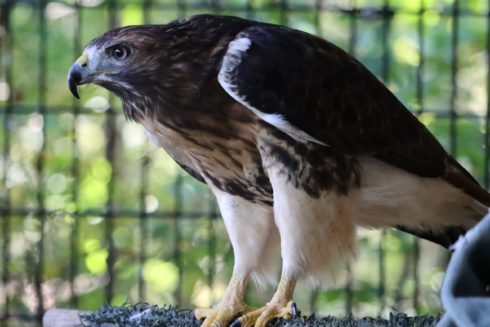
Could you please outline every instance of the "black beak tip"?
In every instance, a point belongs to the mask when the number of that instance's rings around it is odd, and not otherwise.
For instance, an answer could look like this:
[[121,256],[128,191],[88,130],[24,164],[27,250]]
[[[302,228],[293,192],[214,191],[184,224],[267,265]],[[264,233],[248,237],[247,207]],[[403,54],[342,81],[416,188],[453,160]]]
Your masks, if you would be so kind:
[[69,89],[73,96],[77,98],[78,99],[80,99],[77,89],[77,85],[78,87],[80,80],[81,82],[81,77],[80,73],[76,72],[71,72],[69,75],[68,79],[68,83]]

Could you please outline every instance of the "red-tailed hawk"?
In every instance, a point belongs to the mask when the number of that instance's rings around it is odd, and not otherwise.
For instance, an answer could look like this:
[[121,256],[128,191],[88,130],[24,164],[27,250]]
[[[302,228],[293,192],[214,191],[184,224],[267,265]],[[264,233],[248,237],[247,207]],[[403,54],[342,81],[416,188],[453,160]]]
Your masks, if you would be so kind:
[[[125,116],[143,125],[157,144],[163,148],[190,174],[209,185],[217,200],[234,250],[235,260],[233,276],[222,300],[214,309],[196,309],[197,318],[206,318],[203,326],[225,326],[238,315],[241,326],[264,326],[274,317],[291,317],[293,292],[298,277],[303,273],[316,281],[352,253],[355,241],[355,226],[395,227],[447,247],[482,217],[490,203],[490,196],[442,147],[430,133],[373,74],[347,53],[325,40],[293,29],[231,17],[199,15],[162,25],[132,26],[114,29],[91,41],[69,72],[68,81],[71,92],[77,97],[77,85],[95,83],[113,92],[122,99]],[[274,258],[280,254],[282,258],[282,275],[276,292],[269,303],[256,311],[244,304],[244,292],[250,276],[267,280],[274,279]]]

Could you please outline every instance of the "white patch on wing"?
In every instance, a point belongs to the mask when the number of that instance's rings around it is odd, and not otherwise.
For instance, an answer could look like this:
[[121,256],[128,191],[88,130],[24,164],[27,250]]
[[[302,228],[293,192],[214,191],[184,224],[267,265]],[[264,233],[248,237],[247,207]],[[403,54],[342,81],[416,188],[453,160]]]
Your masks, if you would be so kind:
[[[311,142],[323,145],[327,145],[296,127],[286,120],[284,116],[276,113],[272,114],[263,112],[249,104],[245,97],[239,94],[238,86],[233,84],[231,81],[231,76],[234,72],[235,68],[240,64],[242,58],[246,52],[251,47],[252,42],[249,38],[241,37],[230,42],[227,52],[224,56],[222,66],[218,75],[218,81],[225,91],[233,98],[256,114],[259,118],[282,131],[297,141],[302,143]],[[262,72],[256,72],[259,74]]]
[[277,229],[274,223],[271,207],[263,205],[255,204],[237,196],[231,195],[218,189],[208,181],[207,182],[216,197],[231,243],[233,247],[235,260],[234,273],[244,276],[251,273],[256,283],[262,286],[276,281],[278,266],[276,263],[279,258],[278,251],[279,242]]
[[245,37],[243,37],[234,40],[230,42],[228,50],[229,51],[235,54],[238,54],[238,52],[243,52],[247,51],[250,47],[252,43],[250,39]]
[[468,228],[474,225],[484,214],[481,209],[481,205],[463,191],[453,186],[443,179],[437,178],[428,178],[420,177],[387,164],[373,158],[361,158],[360,162],[362,179],[360,189],[356,195],[357,217],[357,223],[364,226],[379,227],[402,225],[415,230],[422,230],[443,231],[444,227],[461,225]]

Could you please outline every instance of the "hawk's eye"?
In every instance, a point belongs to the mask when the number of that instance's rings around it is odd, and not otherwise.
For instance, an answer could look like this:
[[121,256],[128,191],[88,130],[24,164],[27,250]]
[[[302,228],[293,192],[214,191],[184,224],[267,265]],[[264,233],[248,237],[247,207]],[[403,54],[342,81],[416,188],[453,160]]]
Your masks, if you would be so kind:
[[120,60],[124,59],[130,55],[131,51],[127,46],[119,45],[117,45],[110,48],[110,52],[109,52],[111,56],[118,60]]

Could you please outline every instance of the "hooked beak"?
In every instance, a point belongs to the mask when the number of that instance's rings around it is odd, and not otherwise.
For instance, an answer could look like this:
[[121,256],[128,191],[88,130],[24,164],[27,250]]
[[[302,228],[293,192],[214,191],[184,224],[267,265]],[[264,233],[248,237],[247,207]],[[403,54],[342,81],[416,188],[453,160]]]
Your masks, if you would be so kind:
[[79,99],[79,95],[77,89],[78,85],[86,84],[90,82],[89,77],[90,73],[90,69],[88,67],[88,57],[84,54],[80,56],[70,69],[67,79],[68,84],[70,91],[75,98]]

